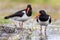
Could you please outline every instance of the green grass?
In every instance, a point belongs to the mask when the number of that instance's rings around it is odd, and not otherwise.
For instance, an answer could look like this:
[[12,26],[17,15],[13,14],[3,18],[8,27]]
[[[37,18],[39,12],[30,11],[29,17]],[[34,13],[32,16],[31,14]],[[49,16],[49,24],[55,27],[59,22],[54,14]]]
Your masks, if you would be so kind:
[[11,23],[13,22],[8,19],[4,19],[4,18],[6,15],[10,15],[6,13],[2,13],[1,15],[0,13],[0,24],[6,24]]
[[0,17],[0,24],[4,24],[8,23],[8,20],[2,19]]
[[12,23],[12,21],[8,19],[5,19],[0,17],[0,24],[8,24]]

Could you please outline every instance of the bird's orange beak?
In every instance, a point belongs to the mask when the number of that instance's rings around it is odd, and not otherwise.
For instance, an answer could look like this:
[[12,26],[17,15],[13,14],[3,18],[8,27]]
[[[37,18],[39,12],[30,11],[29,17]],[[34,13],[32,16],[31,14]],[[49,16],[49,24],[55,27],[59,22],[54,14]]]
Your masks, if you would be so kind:
[[30,8],[27,8],[27,14],[29,12]]
[[35,18],[38,18],[41,14],[39,12]]
[[38,13],[37,16],[40,16],[42,14]]

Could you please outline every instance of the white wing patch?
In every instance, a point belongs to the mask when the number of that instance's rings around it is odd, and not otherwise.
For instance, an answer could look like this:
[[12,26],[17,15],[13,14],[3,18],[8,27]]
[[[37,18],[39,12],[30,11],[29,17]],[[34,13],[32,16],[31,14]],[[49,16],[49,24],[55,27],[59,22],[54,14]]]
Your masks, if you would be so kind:
[[21,11],[25,14],[27,13],[25,11]]

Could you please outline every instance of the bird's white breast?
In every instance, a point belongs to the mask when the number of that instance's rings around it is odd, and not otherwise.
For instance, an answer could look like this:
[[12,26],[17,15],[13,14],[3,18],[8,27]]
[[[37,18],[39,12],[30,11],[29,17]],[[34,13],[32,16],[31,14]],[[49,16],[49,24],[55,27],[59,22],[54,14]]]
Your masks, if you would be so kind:
[[30,17],[27,16],[25,11],[21,11],[25,14],[21,17],[13,17],[13,19],[17,21],[21,21],[28,20]]
[[50,16],[49,19],[46,21],[40,21],[38,17],[38,22],[39,24],[48,25],[49,24]]

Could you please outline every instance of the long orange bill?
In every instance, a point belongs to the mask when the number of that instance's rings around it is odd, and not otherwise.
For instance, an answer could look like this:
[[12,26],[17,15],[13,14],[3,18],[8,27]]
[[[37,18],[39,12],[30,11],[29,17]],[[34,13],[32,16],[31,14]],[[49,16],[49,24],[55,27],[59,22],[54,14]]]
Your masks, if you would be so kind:
[[38,13],[36,17],[37,18],[42,14]]

